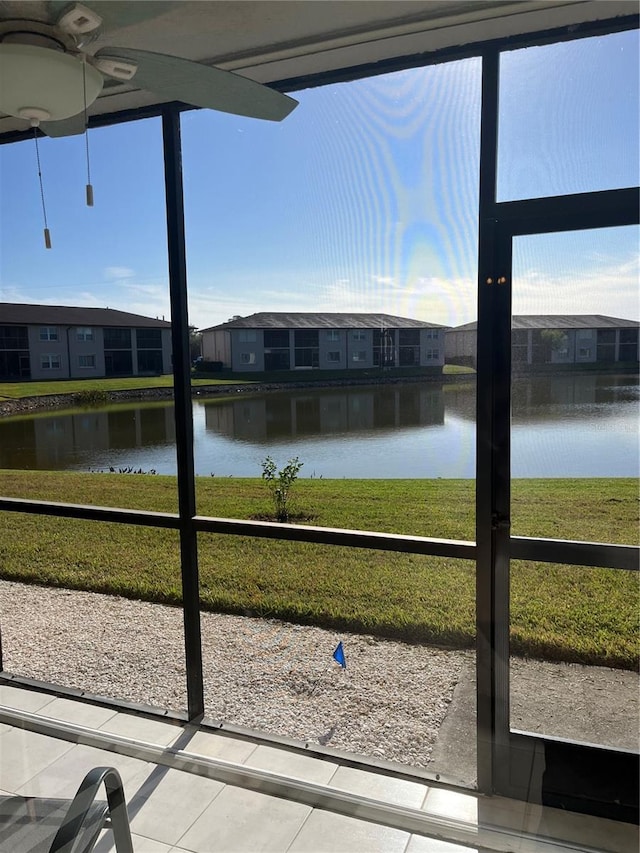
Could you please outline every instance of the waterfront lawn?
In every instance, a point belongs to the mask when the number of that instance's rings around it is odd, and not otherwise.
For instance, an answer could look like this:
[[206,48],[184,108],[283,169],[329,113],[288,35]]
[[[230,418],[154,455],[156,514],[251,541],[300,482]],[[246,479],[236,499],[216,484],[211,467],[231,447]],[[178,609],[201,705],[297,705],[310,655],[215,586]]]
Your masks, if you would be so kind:
[[[202,606],[213,611],[259,615],[418,642],[469,648],[474,642],[475,570],[468,561],[202,533],[199,537]],[[91,590],[168,603],[180,602],[178,535],[173,531],[0,512],[0,578]],[[638,667],[638,574],[623,571],[517,562],[512,565],[512,650],[518,654],[628,668]],[[293,511],[308,516],[313,524],[471,540],[474,535],[474,482],[449,480],[303,480],[296,483]],[[517,480],[513,487],[514,534],[635,543],[638,527],[637,483],[633,480]],[[175,478],[158,476],[40,472],[3,472],[3,495],[175,512]],[[197,478],[198,512],[203,515],[246,518],[269,512],[269,498],[260,479]]]
[[[0,399],[21,399],[38,396],[74,394],[82,393],[139,390],[173,387],[173,375],[168,375],[144,377],[132,377],[14,382],[0,382]],[[432,374],[428,369],[412,368],[399,368],[391,374],[387,372],[381,374],[379,370],[368,370],[358,371],[355,376],[352,370],[347,377],[344,370],[322,371],[276,371],[268,373],[234,373],[227,371],[210,374],[194,373],[191,378],[192,386],[232,385],[255,384],[261,382],[303,382],[315,381],[322,382],[349,379],[379,379],[381,375],[410,379],[418,379]],[[443,375],[475,374],[474,369],[455,365],[444,365]]]
[[[132,377],[71,380],[16,382],[0,382],[0,399],[21,399],[33,397],[52,395],[71,395],[84,393],[122,391],[131,391],[161,388],[173,388],[173,375],[168,375],[145,377]],[[232,381],[228,379],[212,378],[203,379],[192,377],[192,386],[213,385],[245,384],[245,380]]]
[[437,368],[416,366],[408,367],[378,368],[380,367],[352,369],[303,369],[268,371],[253,371],[241,372],[228,369],[207,374],[197,371],[195,376],[223,377],[228,380],[238,380],[265,383],[308,383],[315,382],[321,384],[338,381],[370,381],[375,382],[381,379],[402,379],[408,381],[418,381],[425,378],[437,380],[443,376],[467,374],[475,378],[476,372],[474,368],[456,365],[444,365],[440,374]]

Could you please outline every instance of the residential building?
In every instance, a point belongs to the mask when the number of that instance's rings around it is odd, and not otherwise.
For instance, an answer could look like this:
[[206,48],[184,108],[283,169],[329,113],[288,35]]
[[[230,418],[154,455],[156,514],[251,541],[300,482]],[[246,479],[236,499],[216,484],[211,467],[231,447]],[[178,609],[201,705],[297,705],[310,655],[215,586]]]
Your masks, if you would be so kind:
[[370,368],[430,367],[441,370],[444,363],[444,326],[427,322],[385,314],[355,313],[283,313],[261,312],[245,317],[237,316],[225,323],[201,330],[204,361],[221,362],[223,367],[236,372],[321,369],[360,370]]
[[95,308],[7,303],[0,303],[0,379],[10,380],[75,379],[139,375],[159,375],[171,372],[171,347],[170,322],[107,308]]
[[[523,315],[513,317],[511,338],[512,346],[512,366],[515,371],[543,369],[548,366],[592,367],[596,366],[606,368],[616,364],[622,368],[637,366],[640,358],[639,339],[640,322],[600,315]],[[445,337],[445,356],[447,363],[476,367],[477,335],[477,323],[473,322],[447,330]]]

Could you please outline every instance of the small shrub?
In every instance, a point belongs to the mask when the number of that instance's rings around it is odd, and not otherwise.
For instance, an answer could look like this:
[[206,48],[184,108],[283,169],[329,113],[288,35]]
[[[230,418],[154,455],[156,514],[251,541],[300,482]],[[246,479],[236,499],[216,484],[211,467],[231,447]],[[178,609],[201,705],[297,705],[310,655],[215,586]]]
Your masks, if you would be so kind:
[[267,456],[262,463],[262,477],[265,481],[271,493],[274,504],[274,513],[277,521],[284,522],[289,521],[289,499],[290,491],[297,478],[298,473],[303,464],[297,457],[290,459],[282,469],[278,472],[276,464],[271,457]]
[[207,361],[203,360],[195,363],[195,371],[198,373],[207,373],[218,372],[222,371],[223,367],[223,361]]

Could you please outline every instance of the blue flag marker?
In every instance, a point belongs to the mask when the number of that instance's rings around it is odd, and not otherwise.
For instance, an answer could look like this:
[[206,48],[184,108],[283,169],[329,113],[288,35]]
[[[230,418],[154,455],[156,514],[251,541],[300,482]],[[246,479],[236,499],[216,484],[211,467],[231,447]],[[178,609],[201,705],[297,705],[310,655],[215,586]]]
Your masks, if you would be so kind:
[[337,646],[333,653],[333,657],[336,662],[344,669],[346,669],[346,663],[342,641],[340,641]]

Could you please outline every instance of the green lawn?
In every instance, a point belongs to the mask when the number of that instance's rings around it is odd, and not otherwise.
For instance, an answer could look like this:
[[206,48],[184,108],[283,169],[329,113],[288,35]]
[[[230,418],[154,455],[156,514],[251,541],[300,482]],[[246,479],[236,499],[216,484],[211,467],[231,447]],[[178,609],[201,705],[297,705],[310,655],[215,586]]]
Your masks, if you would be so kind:
[[[382,370],[378,367],[362,369],[346,369],[323,370],[316,369],[302,370],[251,372],[232,372],[228,370],[207,374],[212,377],[222,377],[226,379],[239,379],[245,381],[268,383],[305,382],[314,382],[323,383],[344,380],[368,380],[375,381],[380,379],[399,378],[417,381],[424,378],[438,378],[439,374],[435,368],[423,367],[405,367],[391,368]],[[455,365],[444,365],[442,372],[443,376],[465,374],[475,376],[476,371],[472,368]]]
[[[199,540],[202,607],[221,612],[261,615],[414,641],[470,648],[474,643],[475,572],[472,562],[450,559],[201,533]],[[175,604],[181,599],[177,532],[0,512],[0,576],[4,578],[106,592]],[[519,654],[634,669],[638,666],[638,578],[635,572],[516,562],[512,568],[512,649]],[[449,480],[304,480],[297,482],[293,510],[308,516],[313,524],[460,539],[474,539],[473,482]],[[519,480],[513,484],[513,534],[636,544],[638,528],[638,492],[635,480]],[[177,510],[174,477],[40,472],[2,472],[3,495],[168,511]],[[198,514],[245,518],[266,514],[270,508],[265,485],[259,479],[197,478]]]
[[[18,399],[37,396],[86,393],[173,387],[173,375],[101,379],[15,382],[0,382],[0,399]],[[285,371],[255,374],[250,373],[242,374],[229,372],[209,374],[204,378],[196,373],[191,378],[192,386],[254,384],[260,382],[288,382],[313,381],[324,382],[339,379],[377,379],[382,375],[389,376],[389,373],[381,374],[379,370],[352,371],[345,377],[345,371],[314,371]],[[407,368],[394,371],[393,376],[418,379],[426,375],[425,371],[418,368]],[[472,374],[476,373],[472,369],[451,365],[445,365],[443,375]]]
[[[30,397],[52,395],[74,394],[98,391],[103,392],[130,390],[140,390],[154,388],[173,388],[173,378],[170,374],[162,376],[103,379],[71,380],[20,382],[12,383],[8,382],[0,383],[0,399],[19,399]],[[232,381],[228,379],[202,379],[192,378],[192,385],[233,384],[244,384],[243,381]]]

